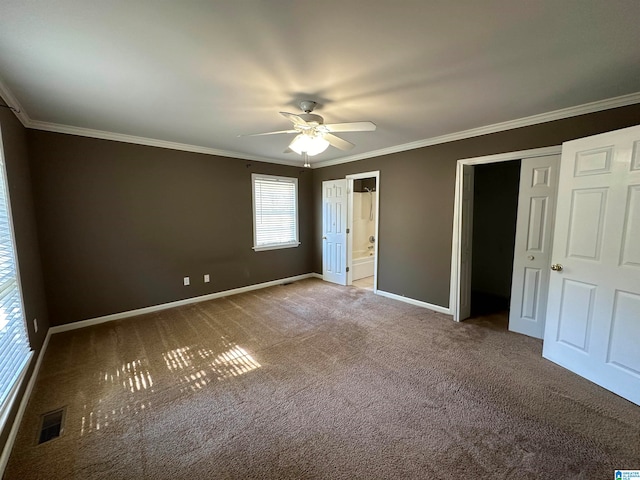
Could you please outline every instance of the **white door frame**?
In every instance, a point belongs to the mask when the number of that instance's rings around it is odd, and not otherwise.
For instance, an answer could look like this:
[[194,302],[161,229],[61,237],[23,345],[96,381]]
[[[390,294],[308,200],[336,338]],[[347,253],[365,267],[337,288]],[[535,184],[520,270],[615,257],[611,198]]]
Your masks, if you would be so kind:
[[374,283],[373,292],[377,294],[378,278],[378,264],[379,254],[378,250],[379,238],[379,210],[380,188],[380,171],[366,172],[348,175],[345,177],[348,181],[348,202],[347,227],[350,233],[347,236],[347,265],[349,269],[347,273],[347,285],[352,285],[352,275],[353,267],[352,263],[353,223],[353,181],[357,179],[372,178],[376,178],[375,213],[376,222],[375,227],[374,260]]
[[460,295],[461,263],[460,259],[461,253],[462,197],[463,165],[477,165],[486,164],[552,155],[559,155],[562,149],[561,145],[549,147],[510,152],[500,154],[462,159],[458,160],[456,170],[456,176],[454,206],[452,245],[451,274],[450,293],[450,310],[455,321],[460,321],[459,314]]

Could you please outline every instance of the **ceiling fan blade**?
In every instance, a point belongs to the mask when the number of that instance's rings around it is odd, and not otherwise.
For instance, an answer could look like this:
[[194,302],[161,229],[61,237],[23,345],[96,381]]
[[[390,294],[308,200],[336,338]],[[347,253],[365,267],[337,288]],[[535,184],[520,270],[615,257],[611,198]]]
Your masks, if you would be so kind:
[[355,145],[341,138],[329,133],[323,135],[323,138],[329,142],[333,146],[339,149],[344,150],[348,150],[352,149]]
[[303,126],[309,126],[309,124],[302,118],[298,115],[290,113],[284,112],[280,112],[281,115],[288,119],[296,125]]
[[251,134],[242,134],[238,135],[238,137],[259,136],[260,136],[280,134],[299,133],[295,130],[283,130],[281,131],[277,131],[261,133]]
[[373,122],[367,121],[363,121],[361,122],[351,122],[343,123],[325,124],[324,127],[326,127],[329,132],[344,132],[367,131],[375,131],[377,127]]

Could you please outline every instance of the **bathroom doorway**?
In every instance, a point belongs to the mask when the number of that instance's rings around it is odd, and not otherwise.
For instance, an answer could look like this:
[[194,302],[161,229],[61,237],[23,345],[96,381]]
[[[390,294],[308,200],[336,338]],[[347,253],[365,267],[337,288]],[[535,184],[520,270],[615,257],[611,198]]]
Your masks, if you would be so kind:
[[375,291],[377,290],[378,227],[379,193],[379,172],[366,172],[347,176],[349,201],[348,206],[348,227],[349,231],[347,248],[348,252],[348,259],[347,284]]

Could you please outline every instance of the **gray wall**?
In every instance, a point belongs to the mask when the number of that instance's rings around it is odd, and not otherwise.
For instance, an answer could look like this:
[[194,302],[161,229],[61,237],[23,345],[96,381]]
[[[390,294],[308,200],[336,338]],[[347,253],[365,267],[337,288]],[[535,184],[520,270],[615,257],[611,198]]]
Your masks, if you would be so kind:
[[[6,108],[0,108],[0,124],[7,175],[15,238],[17,245],[17,255],[27,327],[31,345],[34,350],[34,359],[29,368],[32,370],[45,338],[49,325],[48,314],[44,290],[33,201],[31,187],[31,176],[28,163],[26,130],[11,111]],[[0,434],[0,452],[4,447],[27,382],[22,386],[4,429]],[[33,318],[38,319],[39,329],[37,334],[33,329]],[[32,374],[29,370],[27,380]]]
[[514,253],[520,171],[520,160],[474,166],[473,235],[472,260],[472,275],[471,288],[473,292],[480,292],[508,299],[510,295]]
[[322,232],[321,181],[342,178],[349,174],[380,170],[380,183],[378,187],[380,203],[379,236],[379,266],[378,289],[448,308],[455,176],[456,163],[458,159],[557,145],[565,141],[634,125],[640,123],[640,104],[507,131],[344,164],[313,170],[313,184],[315,227],[314,272],[322,273],[322,252],[320,240]]
[[[448,307],[454,183],[457,159],[560,144],[566,140],[633,125],[640,119],[640,104],[622,108],[350,163],[312,170],[60,134],[30,130],[27,135],[48,308],[53,326],[292,276],[322,270],[321,231],[321,180],[340,178],[348,174],[380,169],[379,289]],[[257,253],[252,250],[252,218],[250,174],[254,172],[299,177],[301,247]],[[184,275],[193,278],[191,287],[181,285]],[[211,273],[211,284],[202,283],[202,274]]]
[[[47,298],[52,325],[58,325],[260,283],[311,272],[313,234],[311,184],[311,172],[307,169],[200,154],[31,130],[28,137]],[[302,245],[296,248],[253,252],[251,176],[253,172],[295,177],[299,180],[300,238]],[[183,286],[183,276],[191,276],[191,287]],[[204,273],[211,274],[211,283],[203,283]]]

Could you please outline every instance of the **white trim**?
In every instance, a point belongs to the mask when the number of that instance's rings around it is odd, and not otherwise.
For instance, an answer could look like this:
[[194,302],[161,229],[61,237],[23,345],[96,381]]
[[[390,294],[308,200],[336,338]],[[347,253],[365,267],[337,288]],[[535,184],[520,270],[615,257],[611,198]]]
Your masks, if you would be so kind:
[[131,135],[64,125],[47,122],[30,120],[26,126],[33,129],[80,136],[136,144],[169,149],[231,158],[264,162],[299,167],[303,166],[301,160],[284,160],[247,154],[243,153],[187,144]]
[[13,110],[13,112],[23,125],[24,127],[28,127],[31,122],[29,117],[20,103],[17,99],[12,93],[0,77],[0,95],[4,99],[8,106],[12,107],[18,110],[17,112]]
[[[354,179],[348,176],[346,177],[347,185],[347,226],[346,224],[347,232],[347,243],[345,264],[347,268],[346,277],[346,286],[351,286],[353,282],[353,229],[353,197]],[[325,263],[324,255],[326,250],[323,247],[323,266]],[[324,194],[324,187],[323,189],[323,196]]]
[[351,162],[420,148],[500,132],[522,127],[529,126],[596,112],[640,103],[640,91],[630,94],[557,110],[549,112],[466,130],[382,149],[341,158],[316,162],[312,164],[312,168],[319,168]]
[[562,147],[560,144],[555,146],[545,147],[498,154],[484,156],[459,159],[458,162],[461,162],[466,165],[475,165],[495,163],[505,161],[519,160],[525,158],[533,158],[561,154]]
[[252,247],[253,250],[257,252],[262,251],[274,250],[281,249],[297,247],[302,243],[298,241],[295,242],[283,244],[273,244],[265,245],[257,247],[256,246]]
[[[373,292],[376,293],[377,289],[379,254],[378,250],[379,228],[379,222],[380,176],[380,170],[351,174],[345,177],[348,181],[350,188],[348,195],[349,200],[348,211],[348,227],[352,233],[353,229],[353,208],[352,204],[353,198],[353,180],[357,179],[372,178],[376,178],[376,196],[375,213],[376,217],[374,252],[374,279]],[[352,235],[348,236],[347,265],[349,269],[347,279],[347,285],[352,285],[352,272],[353,268],[352,261]]]
[[462,225],[461,212],[463,185],[463,163],[457,161],[456,168],[456,177],[454,189],[454,205],[453,220],[452,243],[452,253],[450,273],[450,292],[449,307],[453,316],[453,320],[457,322],[460,321],[459,317],[460,279],[461,275],[460,266]]
[[23,358],[23,363],[19,371],[16,379],[14,380],[2,406],[0,416],[0,430],[4,430],[7,425],[7,421],[10,415],[18,396],[19,391],[22,387],[30,367],[33,356],[33,351],[30,349],[25,358]]
[[450,308],[440,306],[421,301],[407,297],[403,296],[380,290],[377,290],[375,293],[381,296],[400,301],[406,303],[425,308],[432,310],[436,312],[450,315],[451,313]]
[[315,272],[301,275],[285,278],[238,288],[190,298],[142,308],[79,321],[52,327],[48,330],[52,334],[59,333],[105,323],[112,321],[155,312],[186,305],[238,294],[310,278],[321,278]]
[[[42,345],[34,367],[25,390],[8,436],[0,456],[0,478],[2,478],[5,470],[12,450],[27,406],[29,402],[45,353],[48,346],[51,334],[51,329],[49,329]],[[24,370],[28,371],[28,367]]]
[[456,176],[454,200],[454,209],[452,245],[450,296],[449,307],[453,316],[455,321],[459,321],[460,273],[460,252],[462,212],[461,210],[462,200],[462,185],[463,177],[462,173],[463,165],[478,165],[492,163],[553,155],[561,154],[562,146],[552,146],[541,148],[524,150],[485,156],[462,159],[458,160],[456,168]]
[[359,179],[376,177],[380,173],[379,170],[374,171],[364,172],[346,175],[345,179],[346,178]]

